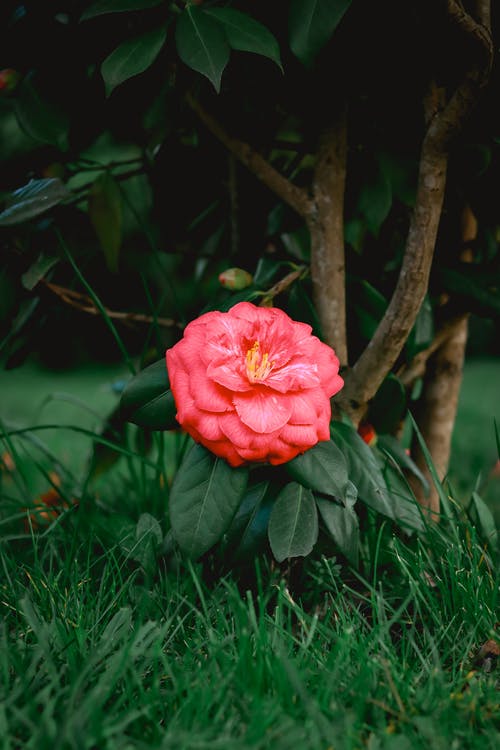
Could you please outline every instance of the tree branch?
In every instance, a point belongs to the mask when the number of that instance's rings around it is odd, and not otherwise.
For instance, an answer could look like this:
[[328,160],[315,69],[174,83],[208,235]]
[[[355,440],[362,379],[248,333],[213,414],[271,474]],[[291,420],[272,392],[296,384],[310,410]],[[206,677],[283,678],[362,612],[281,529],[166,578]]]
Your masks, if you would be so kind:
[[[463,368],[468,326],[468,316],[462,316],[449,329],[448,336],[436,350],[427,364],[422,395],[418,410],[419,427],[440,480],[444,478],[448,469],[451,447],[451,438],[455,421]],[[413,448],[413,458],[428,480],[431,491],[427,497],[423,492],[421,484],[410,480],[419,503],[428,510],[434,520],[438,519],[440,504],[438,492],[434,484],[419,444],[415,441]]]
[[[92,315],[100,316],[101,313],[96,306],[90,296],[42,279],[40,282],[64,302],[73,308]],[[114,311],[104,307],[107,316],[110,318],[123,321],[125,323],[142,323],[151,324],[155,323],[161,327],[172,327],[183,328],[182,324],[170,318],[155,317],[139,313]]]
[[[486,82],[491,65],[490,58],[471,67],[443,110],[438,107],[428,120],[429,124],[422,144],[415,206],[411,218],[404,256],[397,284],[388,307],[373,337],[346,378],[346,384],[338,399],[339,406],[347,411],[356,422],[361,417],[368,401],[373,397],[397,359],[413,326],[427,290],[444,195],[449,147],[478,98],[481,88]],[[487,15],[483,7],[481,21]]]
[[229,135],[220,123],[210,114],[204,108],[189,92],[186,96],[187,103],[211,133],[242,163],[264,184],[301,216],[305,218],[311,213],[312,204],[305,190],[297,186],[285,177],[262,156],[248,144]]
[[410,363],[401,367],[396,373],[397,376],[405,387],[411,387],[414,382],[425,374],[427,362],[438,349],[442,347],[447,340],[453,335],[457,325],[461,324],[463,320],[467,318],[468,314],[463,314],[449,319],[440,327],[430,345],[425,349],[416,354]]
[[307,272],[307,266],[300,266],[275,283],[271,288],[264,293],[260,306],[269,307],[273,305],[274,298],[288,289],[294,282],[303,277]]
[[313,179],[313,197],[315,209],[308,219],[308,224],[311,235],[311,271],[313,290],[313,297],[322,326],[324,339],[336,352],[342,366],[347,365],[348,358],[346,324],[344,225],[344,199],[346,176],[347,144],[347,116],[345,106],[333,125],[321,135]]

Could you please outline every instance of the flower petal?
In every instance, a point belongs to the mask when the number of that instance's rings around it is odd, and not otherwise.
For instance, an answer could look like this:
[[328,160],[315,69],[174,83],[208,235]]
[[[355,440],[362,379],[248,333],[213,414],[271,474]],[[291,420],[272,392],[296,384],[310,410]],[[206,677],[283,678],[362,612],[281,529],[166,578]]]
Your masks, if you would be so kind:
[[292,412],[291,397],[279,394],[264,388],[254,388],[251,392],[235,394],[234,403],[238,415],[245,424],[257,433],[270,433],[279,429],[289,421]]
[[287,443],[304,448],[309,448],[316,444],[318,440],[317,430],[315,425],[294,425],[286,424],[280,432],[280,437]]
[[207,368],[207,376],[216,383],[223,387],[233,391],[244,392],[252,389],[252,385],[249,381],[244,370],[244,360],[242,354],[237,360],[233,359],[217,363],[215,362],[210,363]]
[[233,409],[232,398],[232,392],[223,387],[209,378],[204,370],[200,368],[195,368],[190,374],[190,389],[196,404],[200,409],[211,412],[223,412]]
[[321,383],[317,370],[317,365],[313,362],[301,360],[295,356],[294,359],[283,367],[277,369],[273,369],[266,379],[265,384],[269,387],[282,393],[311,388],[316,388]]
[[315,389],[309,390],[293,394],[292,409],[292,413],[289,422],[290,424],[309,425],[313,424],[317,421],[318,409],[319,405],[330,413],[330,404],[324,393],[319,387]]

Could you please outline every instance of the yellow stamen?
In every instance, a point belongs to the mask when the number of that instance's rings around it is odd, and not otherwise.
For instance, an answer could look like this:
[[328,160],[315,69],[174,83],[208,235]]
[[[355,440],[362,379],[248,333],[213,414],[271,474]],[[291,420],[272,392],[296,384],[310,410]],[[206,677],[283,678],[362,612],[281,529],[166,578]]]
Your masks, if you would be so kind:
[[258,380],[264,380],[269,374],[273,368],[274,362],[269,362],[269,355],[267,352],[262,355],[260,353],[260,345],[259,341],[255,341],[252,347],[246,352],[246,368],[247,376],[250,382],[254,382]]

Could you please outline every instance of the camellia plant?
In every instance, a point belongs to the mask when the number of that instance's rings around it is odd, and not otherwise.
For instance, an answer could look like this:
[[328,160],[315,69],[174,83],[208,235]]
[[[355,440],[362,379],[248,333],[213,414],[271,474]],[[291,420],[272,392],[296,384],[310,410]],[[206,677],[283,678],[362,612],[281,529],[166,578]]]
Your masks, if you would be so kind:
[[[169,506],[172,535],[183,551],[196,559],[222,540],[237,542],[239,556],[257,548],[266,534],[276,561],[310,554],[317,543],[320,524],[346,558],[357,565],[359,550],[359,525],[355,507],[358,499],[401,524],[408,532],[423,529],[421,513],[409,490],[394,495],[394,484],[405,487],[394,457],[376,456],[350,424],[331,420],[331,399],[344,387],[334,351],[312,334],[311,326],[293,320],[281,309],[239,302],[225,312],[209,311],[187,325],[182,339],[166,352],[166,360],[153,364],[130,381],[122,396],[122,406],[131,421],[142,426],[167,429],[179,424],[194,440],[177,472],[171,490]],[[419,472],[407,456],[403,465]]]
[[[358,0],[288,0],[263,3],[241,0],[85,0],[51,3],[13,0],[2,4],[0,94],[0,227],[6,262],[0,277],[1,347],[7,368],[15,368],[32,352],[63,367],[83,353],[99,363],[116,355],[107,342],[110,332],[134,375],[123,391],[120,413],[112,412],[104,428],[125,441],[127,419],[144,429],[144,448],[151,430],[183,430],[186,448],[177,471],[166,477],[171,534],[180,548],[196,559],[217,546],[245,558],[268,540],[277,561],[326,548],[356,563],[365,530],[380,529],[378,514],[411,534],[424,528],[422,512],[435,519],[446,512],[447,497],[441,483],[447,472],[470,314],[499,317],[500,254],[497,197],[500,180],[497,53],[498,21],[489,2],[363,3]],[[471,502],[483,518],[487,509],[474,492]],[[60,347],[62,326],[72,331]]]

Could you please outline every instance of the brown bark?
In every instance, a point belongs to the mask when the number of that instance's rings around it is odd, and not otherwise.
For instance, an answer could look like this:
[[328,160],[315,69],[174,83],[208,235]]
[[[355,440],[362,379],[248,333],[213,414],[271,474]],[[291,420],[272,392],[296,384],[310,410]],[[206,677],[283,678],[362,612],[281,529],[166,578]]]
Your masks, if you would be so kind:
[[[369,401],[373,397],[398,358],[414,324],[426,292],[441,213],[445,187],[449,147],[477,99],[491,68],[493,49],[490,30],[490,0],[473,0],[471,12],[467,13],[462,4],[455,0],[445,0],[449,21],[473,42],[474,58],[463,80],[445,104],[441,100],[443,91],[427,100],[427,130],[422,142],[416,200],[410,223],[405,252],[397,284],[387,309],[372,339],[352,368],[345,373],[345,386],[336,399],[337,405],[357,423],[365,412]],[[249,145],[229,135],[219,122],[188,93],[187,102],[212,134],[261,181],[305,219],[311,231],[312,259],[311,266],[315,299],[326,342],[336,349],[342,364],[347,364],[347,348],[345,330],[343,219],[343,197],[345,177],[345,119],[340,118],[332,129],[324,133],[319,146],[313,182],[312,197],[281,174],[260,154]]]
[[447,4],[451,22],[459,23],[461,29],[480,44],[480,52],[462,81],[444,107],[440,107],[439,98],[430,97],[426,103],[435,109],[427,115],[428,126],[421,150],[416,201],[410,223],[404,256],[397,284],[387,309],[371,341],[347,375],[345,387],[336,400],[342,410],[346,411],[356,424],[362,418],[370,401],[397,360],[412,328],[427,290],[444,195],[449,147],[478,98],[481,89],[486,82],[491,68],[492,48],[489,24],[489,1],[476,0],[477,19],[466,13],[457,3],[450,0]]
[[[468,315],[464,315],[449,322],[440,330],[447,330],[448,334],[435,349],[434,353],[429,359],[425,373],[422,395],[419,401],[419,415],[417,419],[422,436],[430,454],[440,481],[444,478],[448,470],[451,448],[451,442],[458,404],[467,339]],[[419,444],[416,440],[413,451],[415,461],[429,481],[430,493],[425,497],[421,483],[413,482],[413,489],[420,504],[429,511],[431,517],[438,519],[440,506],[439,495],[434,485]],[[471,262],[472,254],[467,244],[477,237],[477,221],[469,206],[465,206],[461,218],[461,236],[464,247],[459,258],[464,262]]]
[[308,217],[308,222],[311,238],[311,271],[314,301],[320,318],[324,340],[334,349],[340,361],[341,367],[347,365],[348,358],[346,326],[345,273],[344,226],[343,218],[347,152],[347,133],[346,112],[344,107],[333,126],[323,133],[319,144],[313,181],[313,193],[314,209]]
[[[461,320],[457,321],[447,339],[429,360],[424,380],[423,392],[419,404],[419,428],[425,443],[429,451],[438,476],[440,480],[444,478],[448,470],[451,447],[451,440],[456,414],[461,383],[467,334],[468,316],[463,316]],[[425,496],[421,483],[413,482],[413,488],[418,501],[430,513],[431,517],[437,520],[440,508],[439,496],[432,479],[419,445],[414,445],[413,458],[428,480],[430,488],[429,494]]]
[[414,324],[426,292],[441,213],[446,179],[447,154],[436,145],[434,132],[430,128],[422,146],[416,201],[410,225],[405,252],[397,284],[389,305],[372,339],[348,374],[345,387],[341,393],[339,401],[341,407],[350,414],[354,422],[358,422],[364,414],[368,402],[375,394],[396,361]]

